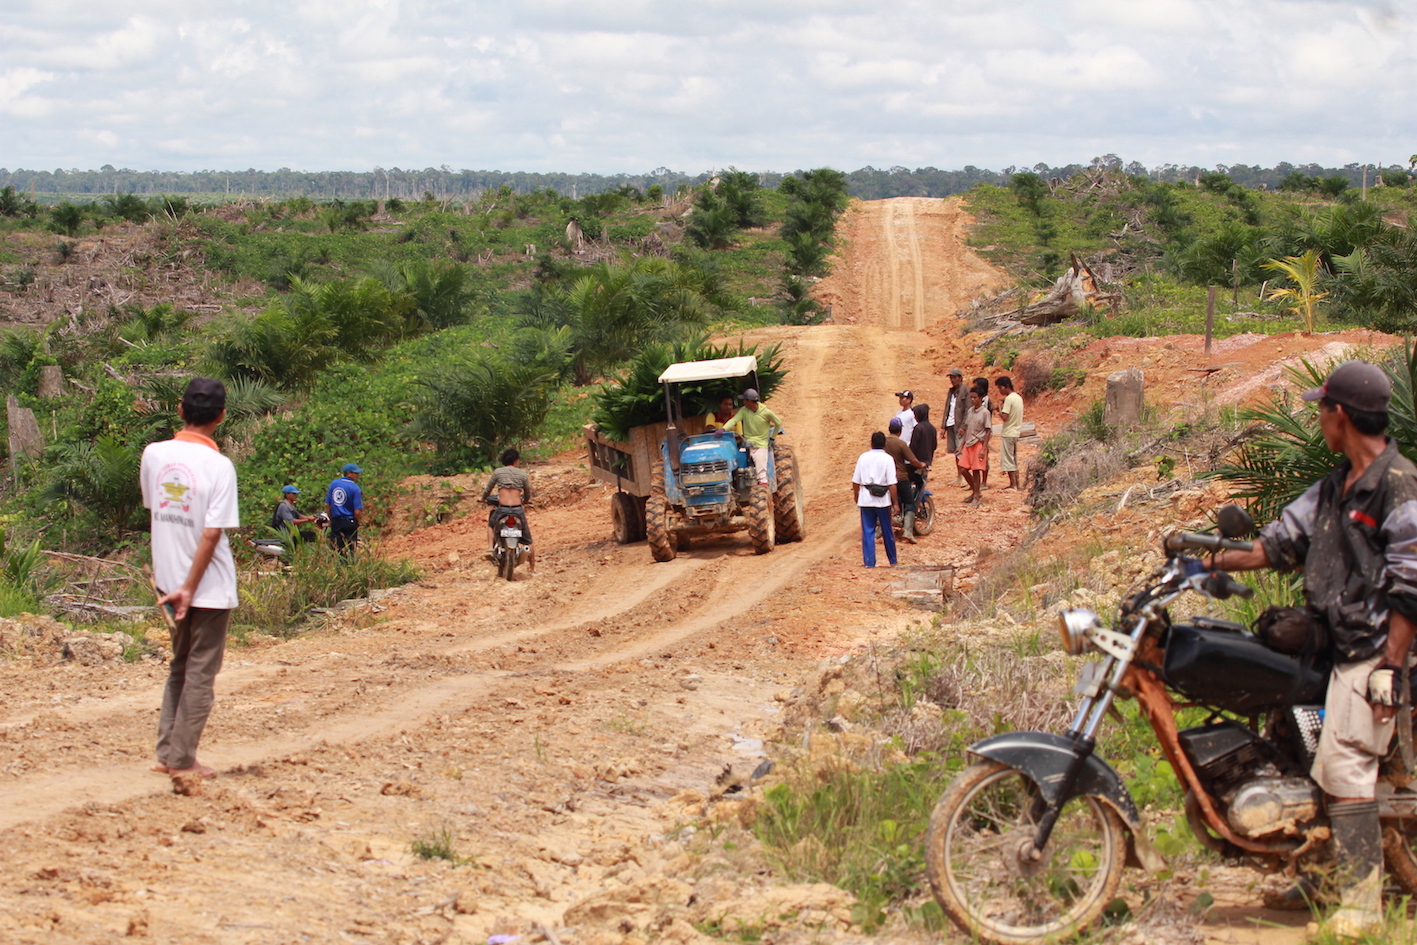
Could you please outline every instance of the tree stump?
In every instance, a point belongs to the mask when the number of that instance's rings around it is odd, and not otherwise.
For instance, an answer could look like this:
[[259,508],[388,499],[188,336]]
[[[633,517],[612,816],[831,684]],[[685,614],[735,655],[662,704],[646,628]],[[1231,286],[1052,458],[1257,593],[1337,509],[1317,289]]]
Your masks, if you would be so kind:
[[33,411],[19,406],[15,395],[10,394],[7,401],[7,417],[9,429],[8,445],[12,463],[19,458],[37,458],[42,454],[44,447],[44,440],[37,424]]
[[1144,372],[1138,368],[1131,368],[1111,374],[1107,380],[1103,419],[1105,424],[1120,431],[1137,425],[1141,421],[1144,405]]
[[41,369],[38,381],[37,394],[40,399],[49,400],[60,398],[66,393],[66,387],[61,367],[57,365],[45,365]]

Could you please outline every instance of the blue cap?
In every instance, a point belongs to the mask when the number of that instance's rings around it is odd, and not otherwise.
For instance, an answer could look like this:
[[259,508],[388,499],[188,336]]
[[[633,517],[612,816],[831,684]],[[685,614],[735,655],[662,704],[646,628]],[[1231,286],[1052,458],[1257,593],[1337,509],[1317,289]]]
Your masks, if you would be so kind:
[[300,490],[294,485],[285,485],[282,490],[282,494],[299,494]]
[[362,469],[355,463],[347,463],[342,468],[342,472],[346,474],[355,473],[355,474],[362,473]]

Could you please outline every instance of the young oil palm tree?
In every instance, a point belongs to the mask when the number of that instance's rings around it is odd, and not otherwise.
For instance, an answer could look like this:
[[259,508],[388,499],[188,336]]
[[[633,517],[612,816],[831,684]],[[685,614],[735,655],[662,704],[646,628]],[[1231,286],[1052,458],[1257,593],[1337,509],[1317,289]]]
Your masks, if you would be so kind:
[[1311,249],[1299,256],[1290,256],[1283,259],[1273,259],[1263,265],[1265,269],[1280,273],[1294,284],[1273,289],[1266,298],[1272,301],[1292,301],[1291,310],[1303,316],[1306,333],[1314,332],[1317,317],[1316,304],[1328,296],[1328,292],[1318,292],[1318,286],[1325,273],[1319,262],[1319,251]]

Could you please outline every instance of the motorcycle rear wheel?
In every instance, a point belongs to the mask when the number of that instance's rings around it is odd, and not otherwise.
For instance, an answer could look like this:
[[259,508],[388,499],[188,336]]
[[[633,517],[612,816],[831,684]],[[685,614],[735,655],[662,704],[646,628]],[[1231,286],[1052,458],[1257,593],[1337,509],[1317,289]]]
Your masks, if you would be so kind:
[[509,581],[514,580],[514,574],[517,557],[516,552],[503,546],[499,558],[499,575]]
[[990,760],[971,766],[958,776],[940,800],[931,817],[924,850],[932,892],[949,918],[974,939],[1003,945],[1038,945],[1072,937],[1096,920],[1117,895],[1125,863],[1125,829],[1117,813],[1095,797],[1078,797],[1067,802],[1039,862],[1027,859],[1036,827],[1032,813],[1038,798],[1036,785],[1022,773]]

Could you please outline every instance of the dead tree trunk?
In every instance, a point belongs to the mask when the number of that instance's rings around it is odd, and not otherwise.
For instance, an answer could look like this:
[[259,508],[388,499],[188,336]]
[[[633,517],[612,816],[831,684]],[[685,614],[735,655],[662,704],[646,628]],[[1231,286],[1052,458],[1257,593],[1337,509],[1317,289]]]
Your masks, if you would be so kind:
[[1040,325],[1054,323],[1079,314],[1086,305],[1105,306],[1115,312],[1122,299],[1120,293],[1100,292],[1097,278],[1088,265],[1078,259],[1075,254],[1070,254],[1070,267],[1057,280],[1046,296],[1042,299],[1001,315],[1000,320],[1011,320],[1028,325]]

